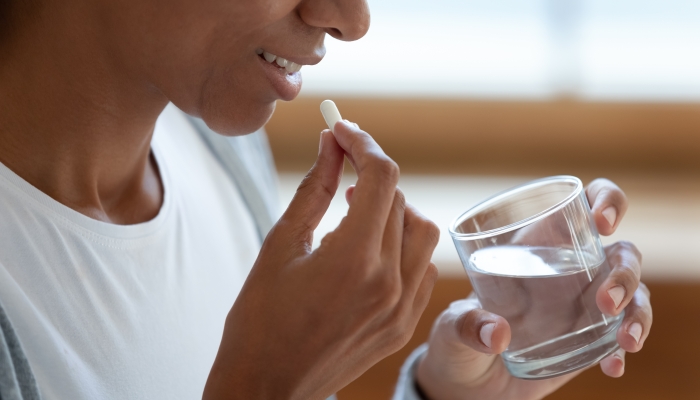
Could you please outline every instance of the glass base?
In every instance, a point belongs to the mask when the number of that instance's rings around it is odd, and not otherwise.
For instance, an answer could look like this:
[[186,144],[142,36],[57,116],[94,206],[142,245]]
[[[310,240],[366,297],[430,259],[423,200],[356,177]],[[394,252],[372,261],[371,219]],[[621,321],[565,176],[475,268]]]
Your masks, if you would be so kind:
[[602,322],[585,330],[588,331],[595,331],[601,328],[608,331],[595,341],[572,351],[550,357],[532,357],[533,354],[546,353],[548,349],[556,348],[570,340],[572,335],[579,335],[586,332],[578,332],[553,339],[549,341],[515,353],[506,352],[502,356],[505,365],[511,375],[517,378],[530,380],[545,379],[567,374],[590,366],[597,363],[607,356],[611,354],[619,348],[616,338],[617,331],[624,317],[624,312],[604,326]]

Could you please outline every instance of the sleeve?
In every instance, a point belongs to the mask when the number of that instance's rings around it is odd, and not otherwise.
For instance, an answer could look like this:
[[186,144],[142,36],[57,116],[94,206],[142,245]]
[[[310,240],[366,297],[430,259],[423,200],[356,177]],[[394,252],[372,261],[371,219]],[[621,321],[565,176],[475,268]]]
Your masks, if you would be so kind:
[[20,343],[1,303],[0,306],[0,400],[41,400],[35,379]]
[[416,366],[429,347],[427,343],[421,345],[411,353],[402,366],[396,388],[392,400],[427,400],[418,389],[414,378]]

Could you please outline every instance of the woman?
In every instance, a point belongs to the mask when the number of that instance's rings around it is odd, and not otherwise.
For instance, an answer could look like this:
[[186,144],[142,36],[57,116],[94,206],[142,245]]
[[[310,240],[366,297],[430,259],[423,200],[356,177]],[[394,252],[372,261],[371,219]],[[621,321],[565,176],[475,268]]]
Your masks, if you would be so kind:
[[[384,357],[406,344],[427,302],[437,274],[430,258],[440,231],[409,205],[397,187],[398,169],[366,132],[345,121],[321,134],[319,156],[291,204],[269,233],[268,166],[261,135],[247,136],[268,121],[277,100],[294,100],[301,87],[300,67],[321,62],[325,35],[348,41],[362,38],[370,23],[365,0],[168,0],[54,0],[32,1],[9,0],[2,3],[0,32],[0,226],[0,319],[4,340],[0,385],[2,398],[86,399],[105,398],[275,398],[320,399],[331,395]],[[429,343],[408,360],[396,393],[397,398],[466,398],[540,398],[563,384],[571,375],[545,381],[521,381],[510,378],[497,355],[508,345],[510,331],[507,322],[469,299],[455,303],[437,321]],[[606,375],[621,376],[624,369],[624,351],[640,351],[652,323],[648,293],[639,282],[640,256],[631,244],[617,244],[607,249],[614,270],[600,288],[603,313],[627,312],[617,336],[622,350],[600,362]],[[360,179],[348,192],[349,214],[314,253],[310,251],[311,236],[337,188],[344,156],[351,160]],[[613,183],[600,179],[587,188],[600,233],[612,234],[627,208],[625,196]],[[205,122],[189,119],[169,103]],[[214,137],[209,129],[235,138]]]

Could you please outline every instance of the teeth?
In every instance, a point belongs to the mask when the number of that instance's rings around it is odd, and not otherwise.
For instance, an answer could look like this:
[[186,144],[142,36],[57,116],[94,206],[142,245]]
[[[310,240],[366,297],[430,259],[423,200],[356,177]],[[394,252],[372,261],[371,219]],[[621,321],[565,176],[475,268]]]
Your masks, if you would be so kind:
[[302,65],[291,62],[290,61],[286,67],[287,72],[290,73],[294,73],[300,71]]
[[272,63],[278,57],[273,54],[264,51],[263,54],[264,59],[268,62]]
[[265,60],[270,63],[276,63],[280,67],[285,68],[286,72],[291,74],[297,72],[301,70],[302,65],[293,62],[268,52],[261,49],[257,49],[256,52],[258,55],[262,54]]
[[289,61],[281,57],[277,57],[275,61],[280,67],[286,67]]

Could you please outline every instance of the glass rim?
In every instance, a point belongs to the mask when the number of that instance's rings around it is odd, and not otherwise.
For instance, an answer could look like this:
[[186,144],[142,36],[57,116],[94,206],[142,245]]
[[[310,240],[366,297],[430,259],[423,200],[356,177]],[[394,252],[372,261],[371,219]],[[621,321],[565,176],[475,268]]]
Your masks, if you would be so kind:
[[[575,176],[563,175],[558,175],[534,180],[518,185],[500,192],[476,204],[455,218],[449,227],[449,232],[453,239],[458,240],[477,240],[497,236],[526,226],[541,220],[558,211],[579,196],[583,190],[583,185],[581,180]],[[507,197],[528,187],[545,183],[553,183],[556,182],[567,182],[575,184],[572,192],[560,201],[544,210],[534,214],[526,218],[501,227],[481,232],[471,233],[461,233],[455,231],[458,224],[464,221],[469,214],[477,215],[485,206]]]

